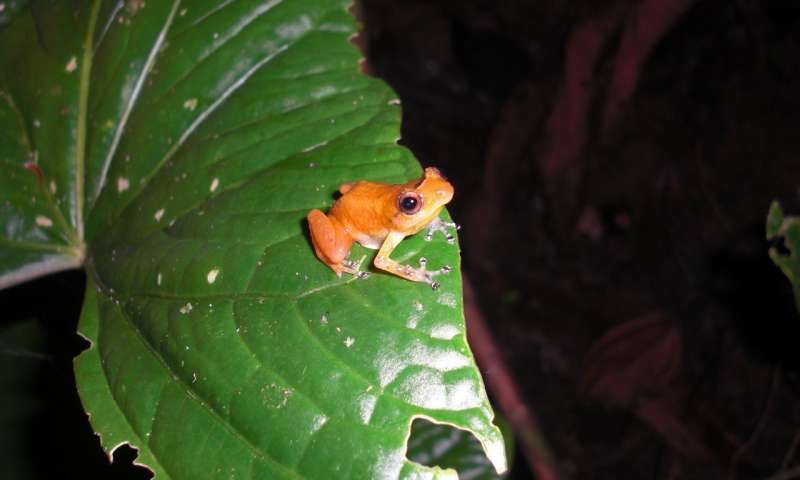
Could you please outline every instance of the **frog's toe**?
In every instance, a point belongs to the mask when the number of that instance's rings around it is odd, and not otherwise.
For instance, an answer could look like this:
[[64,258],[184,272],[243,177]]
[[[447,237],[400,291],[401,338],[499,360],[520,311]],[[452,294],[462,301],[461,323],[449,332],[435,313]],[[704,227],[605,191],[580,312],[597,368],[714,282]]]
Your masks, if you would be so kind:
[[448,265],[444,265],[440,269],[434,270],[428,270],[427,267],[428,261],[426,257],[420,257],[418,261],[420,266],[418,269],[414,269],[406,265],[406,272],[413,274],[418,277],[422,281],[430,285],[432,289],[437,290],[440,286],[441,283],[434,281],[434,277],[441,274],[446,274],[452,271],[452,267]]
[[363,256],[357,261],[346,259],[342,261],[342,271],[346,272],[359,278],[360,279],[365,279],[370,276],[370,272],[366,271],[361,271],[361,266],[366,258],[366,256]]
[[451,227],[457,231],[460,230],[460,226],[452,222],[447,222],[439,218],[437,218],[428,224],[426,233],[424,237],[425,241],[431,241],[436,232],[441,232],[445,237],[448,243],[452,244],[455,243],[455,236],[447,230]]

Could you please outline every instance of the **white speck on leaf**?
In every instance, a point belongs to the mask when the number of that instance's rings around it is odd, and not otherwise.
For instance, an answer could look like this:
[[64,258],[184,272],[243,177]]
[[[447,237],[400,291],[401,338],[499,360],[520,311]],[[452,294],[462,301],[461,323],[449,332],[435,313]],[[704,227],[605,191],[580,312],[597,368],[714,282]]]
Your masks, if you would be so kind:
[[55,181],[51,179],[49,185],[51,193],[55,194],[57,190],[57,185]]
[[213,192],[218,188],[219,184],[219,180],[218,178],[214,178],[211,183],[210,188],[210,192]]
[[32,123],[34,128],[39,128],[41,126],[41,122],[37,119],[34,119]]
[[195,110],[198,104],[198,99],[196,98],[190,98],[185,101],[183,105],[185,109],[187,109],[191,111]]
[[188,10],[187,8],[183,8],[179,13],[180,16],[185,16]]
[[213,284],[216,280],[217,277],[219,273],[219,269],[215,268],[215,269],[210,270],[207,275],[207,280],[209,284]]
[[130,184],[128,179],[124,177],[118,177],[117,182],[117,189],[119,193],[126,191],[129,188]]
[[[179,309],[181,310],[179,310],[181,314],[187,314],[191,312],[193,308],[192,304],[189,302],[187,302],[184,306]],[[188,347],[187,345],[187,349],[188,351]]]
[[320,324],[325,325],[329,324],[328,323],[328,320],[327,315],[323,314],[320,319]]
[[344,341],[344,345],[348,348],[349,348],[354,344],[355,340],[353,337],[348,336]]
[[72,56],[68,63],[66,64],[65,69],[66,72],[70,73],[76,70],[77,66],[77,60],[76,56]]
[[319,430],[327,421],[327,417],[323,415],[316,415],[312,421],[310,430],[311,432],[315,432]]
[[163,216],[165,212],[165,210],[166,209],[162,208],[157,211],[156,211],[154,215],[154,219],[158,222],[160,221]]
[[162,282],[162,274],[159,272],[157,275],[157,285],[160,286]]
[[53,225],[53,221],[49,218],[41,215],[37,215],[35,219],[36,224],[42,227],[50,227]]

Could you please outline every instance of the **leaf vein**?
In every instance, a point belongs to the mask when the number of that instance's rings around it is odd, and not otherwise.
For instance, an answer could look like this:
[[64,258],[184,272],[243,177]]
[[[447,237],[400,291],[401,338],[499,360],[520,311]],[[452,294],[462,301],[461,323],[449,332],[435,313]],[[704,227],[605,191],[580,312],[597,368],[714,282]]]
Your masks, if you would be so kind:
[[167,32],[174,21],[177,9],[181,0],[176,0],[161,29],[135,82],[134,87],[126,104],[123,111],[114,133],[113,139],[101,168],[101,172],[95,185],[91,202],[94,204],[106,182],[108,173],[112,160],[115,155],[132,110],[138,99],[144,85],[145,80],[150,72],[156,58],[158,52],[165,40]]
[[[315,99],[299,104],[293,105],[289,108],[277,111],[270,111],[264,115],[230,127],[220,132],[209,133],[208,135],[198,138],[198,141],[218,140],[219,139],[237,132],[242,129],[254,126],[267,120],[271,120],[302,109],[311,106],[316,106],[325,101],[334,99],[361,91],[369,91],[369,88],[358,88],[350,90],[343,90],[323,98]],[[336,115],[321,118],[315,121],[316,124],[339,116],[357,111],[357,108],[349,111],[335,114]],[[278,135],[292,130],[292,129],[277,132],[273,135]]]
[[223,39],[220,43],[216,45],[194,61],[190,67],[168,87],[164,89],[164,93],[155,99],[154,104],[158,104],[162,101],[164,96],[187,78],[202,64],[215,53],[226,45],[230,41],[237,37],[243,30],[263,15],[267,14],[273,7],[281,3],[284,0],[270,0],[270,1],[257,7],[251,14],[245,17],[244,21],[238,22],[232,34]]

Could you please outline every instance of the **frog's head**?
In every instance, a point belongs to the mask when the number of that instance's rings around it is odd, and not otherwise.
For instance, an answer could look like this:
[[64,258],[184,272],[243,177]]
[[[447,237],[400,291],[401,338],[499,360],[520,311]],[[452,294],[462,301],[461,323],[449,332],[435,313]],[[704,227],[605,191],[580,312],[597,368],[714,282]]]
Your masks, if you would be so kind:
[[399,230],[415,233],[425,227],[438,216],[444,206],[453,198],[454,188],[440,172],[440,171],[432,166],[425,169],[424,175],[421,179],[405,184],[397,196],[396,203],[397,213],[393,220]]

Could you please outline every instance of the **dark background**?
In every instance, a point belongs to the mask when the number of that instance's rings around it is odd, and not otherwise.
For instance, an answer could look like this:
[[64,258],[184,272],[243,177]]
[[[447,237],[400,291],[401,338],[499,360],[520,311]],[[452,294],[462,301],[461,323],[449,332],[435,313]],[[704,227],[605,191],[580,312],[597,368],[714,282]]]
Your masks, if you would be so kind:
[[[403,141],[424,164],[442,168],[457,189],[450,211],[460,224],[465,272],[475,288],[480,308],[529,409],[538,417],[559,469],[570,479],[765,478],[797,463],[791,450],[800,430],[798,319],[789,283],[768,258],[763,224],[771,201],[778,198],[789,212],[800,213],[800,139],[798,121],[800,66],[800,6],[794,1],[699,0],[675,20],[642,63],[637,87],[616,123],[603,122],[602,114],[624,26],[611,31],[585,86],[591,97],[583,122],[586,136],[573,160],[547,169],[541,158],[554,147],[548,124],[565,81],[564,52],[577,29],[617,8],[629,13],[639,2],[369,0],[359,13],[367,28],[359,41],[367,56],[366,69],[391,84],[403,103]],[[2,367],[30,372],[25,407],[28,435],[0,448],[8,458],[30,458],[34,477],[147,478],[143,470],[129,466],[135,453],[125,446],[109,466],[84,416],[75,392],[71,360],[86,345],[75,334],[84,282],[83,273],[66,272],[0,292],[0,309],[9,325],[30,321],[44,332],[43,356],[22,353]],[[510,478],[531,478],[525,456],[518,453]]]

